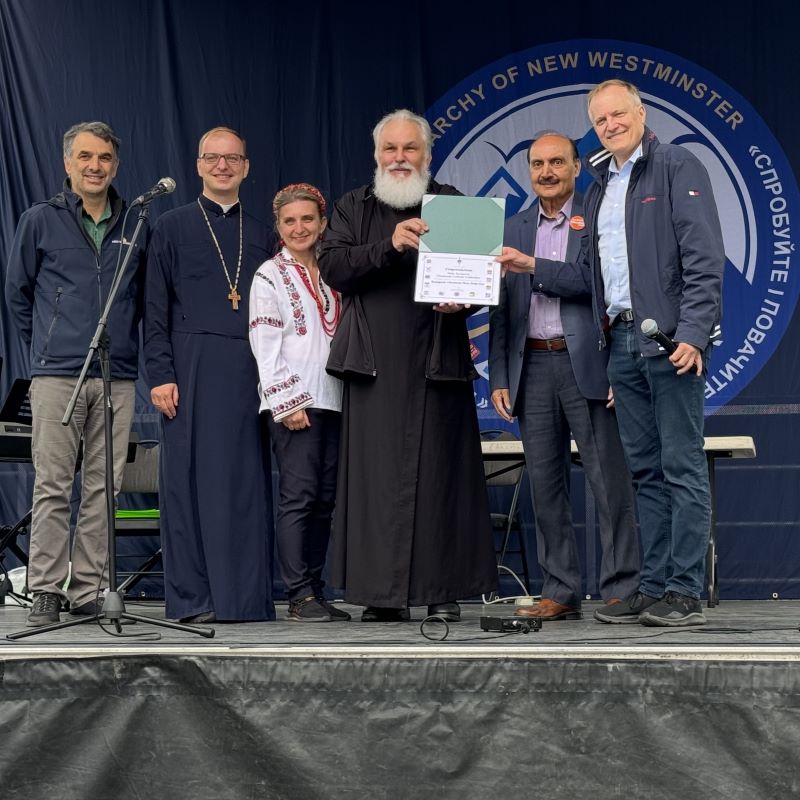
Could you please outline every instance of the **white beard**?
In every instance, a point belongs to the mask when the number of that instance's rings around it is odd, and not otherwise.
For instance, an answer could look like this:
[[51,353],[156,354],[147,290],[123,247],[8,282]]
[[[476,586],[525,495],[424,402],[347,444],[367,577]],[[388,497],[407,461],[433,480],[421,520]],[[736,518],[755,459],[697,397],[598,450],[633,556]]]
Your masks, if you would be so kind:
[[413,170],[407,178],[394,178],[388,169],[377,166],[374,175],[374,194],[380,201],[397,210],[403,210],[420,204],[423,196],[427,190],[430,174],[428,167],[424,167],[421,171]]

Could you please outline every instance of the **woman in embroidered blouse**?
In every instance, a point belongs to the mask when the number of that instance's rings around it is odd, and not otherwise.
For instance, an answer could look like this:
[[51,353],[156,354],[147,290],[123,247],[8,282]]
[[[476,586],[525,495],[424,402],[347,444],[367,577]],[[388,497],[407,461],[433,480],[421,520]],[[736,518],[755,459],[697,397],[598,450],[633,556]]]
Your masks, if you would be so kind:
[[279,191],[272,202],[276,228],[281,240],[281,250],[257,270],[250,291],[250,343],[258,365],[262,412],[268,412],[272,444],[280,475],[276,535],[279,567],[289,600],[288,620],[307,622],[324,622],[351,619],[324,599],[322,574],[327,552],[335,494],[342,387],[341,382],[324,371],[332,338],[341,314],[341,296],[322,282],[317,265],[317,245],[327,224],[325,200],[317,188],[303,183],[290,185]]

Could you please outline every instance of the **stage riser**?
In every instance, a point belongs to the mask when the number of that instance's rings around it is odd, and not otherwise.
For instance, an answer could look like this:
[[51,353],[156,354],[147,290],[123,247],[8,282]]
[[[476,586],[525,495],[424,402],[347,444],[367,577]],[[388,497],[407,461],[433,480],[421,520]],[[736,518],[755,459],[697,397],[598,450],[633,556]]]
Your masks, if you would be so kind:
[[189,798],[214,800],[260,798],[511,798],[791,798],[800,792],[800,672],[795,663],[668,661],[393,659],[330,659],[143,656],[5,662],[0,699],[0,771],[4,800],[57,796],[63,800],[109,800],[113,798]]

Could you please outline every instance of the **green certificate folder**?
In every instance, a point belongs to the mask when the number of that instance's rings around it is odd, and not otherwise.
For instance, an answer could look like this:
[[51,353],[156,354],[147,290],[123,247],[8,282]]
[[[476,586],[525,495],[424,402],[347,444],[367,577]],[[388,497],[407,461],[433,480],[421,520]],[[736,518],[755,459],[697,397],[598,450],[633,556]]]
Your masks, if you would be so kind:
[[498,304],[501,270],[494,258],[501,253],[505,219],[505,200],[500,198],[425,195],[422,204],[422,218],[430,228],[421,238],[419,251],[414,300],[425,303],[455,302],[465,304],[494,305]]

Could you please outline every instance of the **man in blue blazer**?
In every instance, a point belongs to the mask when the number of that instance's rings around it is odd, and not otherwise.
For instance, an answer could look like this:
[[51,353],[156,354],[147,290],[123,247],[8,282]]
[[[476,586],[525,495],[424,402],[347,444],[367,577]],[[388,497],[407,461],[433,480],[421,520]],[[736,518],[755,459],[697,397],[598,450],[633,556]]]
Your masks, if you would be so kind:
[[[515,613],[548,621],[581,618],[581,573],[570,503],[570,435],[574,436],[596,502],[602,551],[599,588],[605,603],[629,596],[638,587],[640,556],[635,524],[633,488],[624,458],[606,374],[608,350],[599,346],[590,295],[566,298],[545,295],[532,275],[508,273],[503,280],[500,303],[490,314],[490,383],[494,408],[506,422],[518,415],[534,504],[538,558],[544,578],[541,602],[531,607],[520,607]],[[531,179],[538,201],[506,222],[504,245],[530,255],[561,261],[577,261],[586,231],[582,213],[582,196],[574,191],[581,164],[574,141],[558,132],[539,133],[528,151]]]

